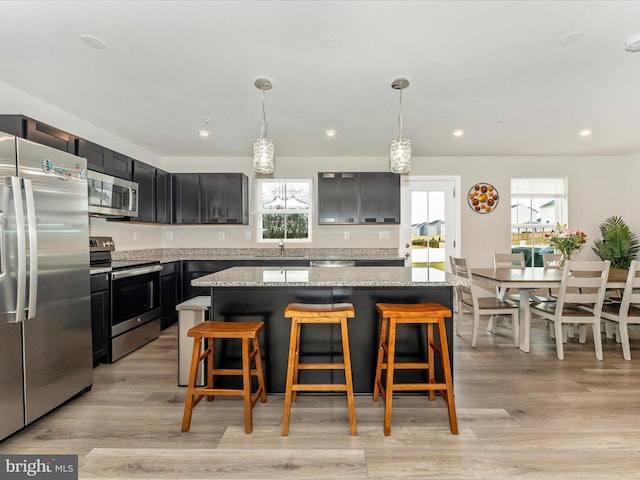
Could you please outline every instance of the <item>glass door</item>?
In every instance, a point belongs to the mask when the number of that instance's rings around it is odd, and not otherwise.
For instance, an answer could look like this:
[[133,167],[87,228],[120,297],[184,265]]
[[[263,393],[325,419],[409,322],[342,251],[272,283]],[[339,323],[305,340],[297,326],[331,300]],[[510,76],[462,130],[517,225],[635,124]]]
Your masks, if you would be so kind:
[[428,267],[449,271],[448,261],[449,255],[456,255],[459,242],[459,206],[455,201],[455,192],[459,190],[459,177],[424,177],[403,177],[401,189],[401,206],[402,218],[400,230],[400,245],[399,252],[407,258],[406,265],[414,267]]

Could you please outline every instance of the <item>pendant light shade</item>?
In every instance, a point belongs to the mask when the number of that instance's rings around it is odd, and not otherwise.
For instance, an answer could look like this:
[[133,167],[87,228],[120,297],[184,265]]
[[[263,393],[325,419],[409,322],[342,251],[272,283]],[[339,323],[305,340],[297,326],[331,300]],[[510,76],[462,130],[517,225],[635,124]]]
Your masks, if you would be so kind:
[[391,142],[390,153],[390,170],[394,173],[405,174],[410,172],[411,166],[411,143],[409,138],[403,138],[402,109],[402,90],[409,86],[409,81],[405,79],[401,78],[393,81],[391,85],[393,89],[400,91],[399,102],[399,111],[398,115],[399,127],[399,138],[395,139]]
[[268,128],[265,107],[265,91],[271,89],[272,85],[271,81],[265,78],[258,78],[254,83],[255,87],[261,90],[262,98],[262,104],[263,124],[260,137],[254,141],[254,172],[264,174],[272,174],[275,168],[274,155],[274,142],[266,137]]

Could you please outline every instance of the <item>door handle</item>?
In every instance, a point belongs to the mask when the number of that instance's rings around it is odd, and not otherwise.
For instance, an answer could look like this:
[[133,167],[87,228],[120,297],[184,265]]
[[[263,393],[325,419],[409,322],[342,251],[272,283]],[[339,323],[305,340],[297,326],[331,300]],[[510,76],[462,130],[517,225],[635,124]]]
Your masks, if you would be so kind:
[[16,301],[16,316],[12,323],[18,323],[24,320],[26,280],[26,253],[25,226],[24,209],[23,205],[21,187],[19,177],[10,177],[13,197],[16,213],[16,227],[17,249],[17,278]]
[[4,225],[5,215],[3,210],[0,210],[0,278],[6,274],[5,268],[6,262],[5,244],[4,233]]
[[27,319],[35,318],[36,314],[38,277],[38,248],[36,223],[35,204],[31,179],[23,179],[25,193],[26,207],[29,238],[29,292],[27,312]]

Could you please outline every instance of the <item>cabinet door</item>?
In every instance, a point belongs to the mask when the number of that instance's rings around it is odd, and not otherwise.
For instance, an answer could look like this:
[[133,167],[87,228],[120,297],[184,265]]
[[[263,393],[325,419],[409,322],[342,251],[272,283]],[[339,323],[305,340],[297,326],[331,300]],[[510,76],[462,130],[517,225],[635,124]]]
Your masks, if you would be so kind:
[[156,168],[139,161],[135,161],[134,165],[133,180],[138,183],[138,212],[137,221],[148,222],[155,222],[156,218]]
[[132,180],[133,176],[133,159],[117,152],[113,152],[107,164],[105,173],[114,176],[128,180]]
[[76,137],[68,133],[58,129],[31,119],[26,119],[26,127],[25,138],[34,142],[52,147],[59,150],[74,154],[76,153]]
[[360,216],[359,223],[366,224],[378,223],[379,224],[396,224],[400,223],[400,175],[389,172],[362,172],[360,175]]
[[87,159],[87,168],[91,170],[103,173],[107,172],[107,165],[111,157],[111,150],[83,139],[78,139],[77,154],[79,156]]
[[182,261],[182,301],[185,301],[196,296],[204,295],[209,297],[211,289],[206,287],[195,287],[191,286],[191,280],[200,277],[226,269],[238,264],[233,260],[204,260],[200,261]]
[[168,172],[158,169],[156,171],[156,222],[167,224],[171,222],[171,176]]
[[173,223],[178,224],[196,224],[201,223],[200,216],[200,201],[199,174],[191,173],[172,174],[173,218]]
[[211,224],[226,223],[226,218],[225,185],[223,175],[215,174],[200,174],[201,202],[201,215],[202,223]]
[[230,224],[248,224],[248,178],[245,174],[236,173],[232,174],[221,174],[224,178],[225,193],[226,217],[225,223]]
[[172,262],[164,265],[161,274],[161,290],[160,294],[161,302],[161,328],[164,329],[170,326],[177,321],[177,314],[176,307],[181,301],[181,277],[180,262]]
[[108,345],[110,329],[109,291],[108,274],[96,274],[91,276],[91,311],[92,333],[93,357],[94,364],[107,359],[108,352]]
[[358,185],[359,181],[358,174],[354,173],[327,172],[318,174],[318,224],[352,224],[357,222],[358,216]]

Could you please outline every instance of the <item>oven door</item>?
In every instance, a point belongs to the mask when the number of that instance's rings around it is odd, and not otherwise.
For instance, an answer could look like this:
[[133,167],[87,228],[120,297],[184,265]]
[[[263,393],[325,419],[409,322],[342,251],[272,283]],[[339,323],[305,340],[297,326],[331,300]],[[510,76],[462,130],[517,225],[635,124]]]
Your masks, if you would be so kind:
[[111,337],[118,335],[158,317],[160,313],[160,272],[162,268],[160,265],[153,265],[112,272],[111,277]]

